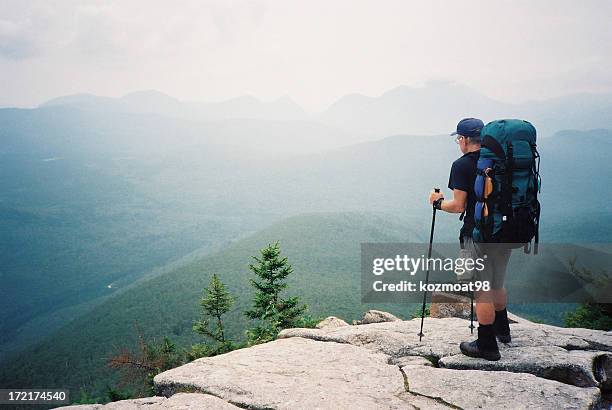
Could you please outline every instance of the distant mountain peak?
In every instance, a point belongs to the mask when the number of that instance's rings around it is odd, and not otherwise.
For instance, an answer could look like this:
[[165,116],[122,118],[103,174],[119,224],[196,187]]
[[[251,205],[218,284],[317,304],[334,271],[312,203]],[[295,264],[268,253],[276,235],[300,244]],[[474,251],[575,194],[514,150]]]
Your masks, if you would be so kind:
[[146,90],[140,90],[128,93],[121,97],[122,100],[128,99],[139,98],[152,98],[169,100],[179,102],[179,100],[173,97],[154,89],[148,89]]
[[414,87],[406,85],[400,85],[398,86],[387,90],[381,94],[381,97],[392,94],[396,94],[403,93],[412,92],[414,91],[416,87]]
[[63,105],[75,105],[90,104],[103,101],[106,102],[113,99],[110,97],[103,97],[99,96],[89,93],[77,93],[53,98],[40,104],[38,107],[65,106]]

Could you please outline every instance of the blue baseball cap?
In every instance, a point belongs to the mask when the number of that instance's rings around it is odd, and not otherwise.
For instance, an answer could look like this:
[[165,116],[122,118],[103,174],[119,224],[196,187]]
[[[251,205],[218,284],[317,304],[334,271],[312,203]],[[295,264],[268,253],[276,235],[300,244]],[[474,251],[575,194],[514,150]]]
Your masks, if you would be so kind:
[[480,119],[474,118],[463,118],[457,125],[456,131],[450,134],[451,136],[458,135],[463,135],[461,136],[476,138],[480,136],[480,130],[484,127],[484,123]]

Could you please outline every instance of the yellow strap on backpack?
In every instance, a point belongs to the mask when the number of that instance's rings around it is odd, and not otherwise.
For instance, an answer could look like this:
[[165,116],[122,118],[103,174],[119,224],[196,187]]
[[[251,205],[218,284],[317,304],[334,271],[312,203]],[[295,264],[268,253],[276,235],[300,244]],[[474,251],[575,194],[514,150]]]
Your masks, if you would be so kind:
[[485,179],[485,183],[483,195],[485,199],[493,192],[493,182],[492,177],[488,176],[488,172],[491,171],[491,168],[487,168],[485,171],[485,175],[486,175]]

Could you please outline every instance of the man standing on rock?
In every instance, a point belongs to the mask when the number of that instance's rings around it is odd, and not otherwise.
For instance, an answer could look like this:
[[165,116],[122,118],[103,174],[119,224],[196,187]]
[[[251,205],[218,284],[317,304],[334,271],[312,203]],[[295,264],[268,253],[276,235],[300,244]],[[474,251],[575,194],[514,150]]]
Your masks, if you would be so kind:
[[452,164],[449,181],[448,188],[452,190],[453,196],[451,200],[446,200],[443,193],[432,190],[429,197],[429,201],[436,209],[451,213],[460,213],[463,217],[463,225],[460,231],[460,241],[462,249],[470,249],[475,257],[482,257],[486,253],[485,270],[477,273],[478,279],[490,281],[491,290],[475,292],[476,306],[476,314],[479,322],[478,337],[475,341],[460,343],[460,350],[464,355],[496,361],[500,359],[496,336],[502,343],[509,343],[511,339],[506,307],[507,299],[503,284],[506,268],[511,250],[499,248],[485,250],[483,244],[475,244],[472,239],[472,232],[474,228],[474,212],[476,201],[476,195],[474,191],[474,185],[477,173],[477,166],[480,150],[480,131],[485,125],[480,119],[472,118],[465,118],[458,123],[456,131],[452,133],[463,155]]

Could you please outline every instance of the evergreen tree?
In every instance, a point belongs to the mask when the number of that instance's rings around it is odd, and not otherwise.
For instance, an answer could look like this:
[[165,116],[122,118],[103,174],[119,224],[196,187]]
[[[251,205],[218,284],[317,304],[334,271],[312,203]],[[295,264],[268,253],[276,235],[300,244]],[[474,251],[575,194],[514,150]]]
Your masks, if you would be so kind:
[[287,286],[286,280],[293,270],[286,257],[280,258],[280,246],[278,242],[261,250],[261,256],[252,258],[257,262],[249,265],[250,270],[258,277],[250,280],[256,291],[254,296],[252,309],[245,312],[246,316],[259,321],[258,325],[247,331],[249,343],[253,344],[273,340],[281,329],[292,327],[300,317],[307,309],[307,305],[300,305],[297,297],[282,298],[281,293]]
[[208,287],[204,289],[204,295],[200,303],[202,307],[202,320],[195,322],[193,328],[194,332],[201,334],[211,339],[216,344],[208,349],[204,349],[200,346],[198,351],[202,352],[206,352],[206,355],[213,355],[223,353],[232,350],[233,343],[226,339],[222,318],[222,315],[228,312],[233,304],[234,300],[216,274],[213,275]]

